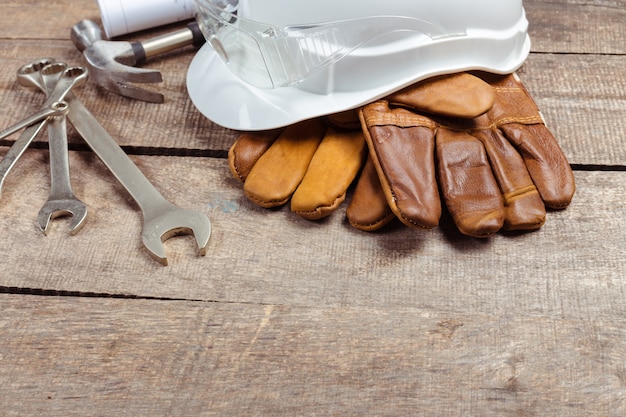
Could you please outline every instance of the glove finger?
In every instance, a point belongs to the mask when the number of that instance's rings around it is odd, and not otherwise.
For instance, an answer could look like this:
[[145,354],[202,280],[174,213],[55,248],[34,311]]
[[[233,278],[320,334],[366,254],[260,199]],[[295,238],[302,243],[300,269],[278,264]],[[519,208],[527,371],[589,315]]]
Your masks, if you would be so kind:
[[301,182],[294,193],[291,200],[291,210],[302,217],[311,220],[316,220],[331,214],[344,201],[347,189],[354,180],[362,166],[366,152],[366,147],[362,132],[358,130],[354,131],[345,131],[329,128],[324,138],[319,145]]
[[575,192],[575,181],[572,169],[552,133],[542,124],[527,125],[511,123],[500,127],[506,136],[517,148],[523,158],[529,173],[537,188],[542,199],[547,207],[554,209],[563,209],[569,205]]
[[484,147],[480,141],[466,132],[453,131],[445,128],[441,128],[437,131],[436,142],[436,151],[438,162],[439,180],[443,197],[447,207],[457,227],[461,233],[474,237],[489,237],[502,228],[505,216],[501,193],[493,174]]
[[229,167],[233,176],[244,183],[249,173],[262,154],[266,152],[279,135],[281,131],[280,129],[267,131],[253,132],[242,133],[229,149],[228,156]]
[[436,126],[432,120],[400,108],[390,109],[387,102],[382,100],[364,107],[360,113],[361,122],[372,160],[375,167],[388,204],[396,216],[406,225],[412,227],[429,229],[437,226],[441,215],[441,204],[437,186],[434,162],[434,130]]
[[516,150],[499,131],[491,129],[475,131],[473,135],[483,143],[490,162],[492,171],[501,191],[505,210],[504,230],[532,230],[540,228],[545,222],[546,214],[545,206],[527,170],[522,158]]
[[313,156],[327,129],[319,119],[313,119],[287,127],[276,140],[258,160],[249,173],[244,184],[244,191],[250,200],[263,207],[269,208],[285,204],[294,192],[302,180]]
[[358,180],[350,203],[346,211],[346,215],[350,224],[356,228],[365,231],[374,231],[380,229],[391,221],[395,216],[387,203],[374,165],[370,157],[368,157]]
[[489,84],[477,77],[466,73],[458,73],[433,77],[408,87],[387,97],[390,102],[438,115],[465,118],[474,118],[488,111],[493,104],[495,95],[494,90]]
[[555,209],[561,209],[567,207],[571,201],[575,192],[575,180],[570,166],[552,133],[547,128],[536,104],[527,90],[516,74],[501,76],[485,73],[479,73],[480,77],[494,87],[496,92],[496,102],[489,113],[491,121],[496,124],[510,141],[515,145],[525,161],[528,170],[546,206]]

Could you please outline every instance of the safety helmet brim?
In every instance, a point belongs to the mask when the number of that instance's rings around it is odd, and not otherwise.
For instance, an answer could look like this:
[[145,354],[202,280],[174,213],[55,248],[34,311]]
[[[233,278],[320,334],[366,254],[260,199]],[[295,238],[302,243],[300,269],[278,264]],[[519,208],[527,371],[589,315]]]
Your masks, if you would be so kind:
[[187,88],[192,101],[201,113],[214,122],[225,127],[238,130],[263,130],[286,126],[304,120],[356,108],[424,79],[438,75],[470,70],[481,70],[502,74],[511,73],[520,67],[527,57],[530,50],[530,40],[527,33],[528,24],[521,3],[515,13],[510,16],[508,26],[485,28],[467,28],[462,36],[454,36],[435,39],[423,38],[420,43],[412,43],[405,38],[395,42],[400,48],[381,47],[360,49],[298,83],[269,89],[254,86],[236,75],[213,48],[208,44],[202,47],[192,61],[187,74]]
[[520,67],[530,51],[530,40],[526,41],[522,51],[507,65],[498,68],[475,65],[442,68],[438,70],[425,69],[410,80],[399,81],[396,85],[383,86],[369,90],[341,92],[330,94],[317,94],[292,86],[269,90],[259,88],[249,85],[233,74],[228,69],[210,46],[206,45],[201,48],[192,61],[188,71],[186,83],[189,95],[195,107],[207,118],[217,124],[227,128],[246,131],[255,131],[271,129],[287,126],[303,120],[335,113],[359,107],[421,80],[437,75],[469,70],[481,70],[504,74],[513,72]]

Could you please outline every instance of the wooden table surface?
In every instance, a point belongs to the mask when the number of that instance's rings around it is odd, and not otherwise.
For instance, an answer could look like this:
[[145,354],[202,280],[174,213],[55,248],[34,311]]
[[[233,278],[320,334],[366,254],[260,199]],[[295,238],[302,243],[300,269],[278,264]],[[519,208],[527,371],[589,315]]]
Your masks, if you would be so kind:
[[[525,0],[533,51],[518,73],[535,98],[574,169],[578,190],[568,210],[549,213],[545,226],[535,233],[501,234],[484,241],[461,236],[446,218],[438,229],[422,232],[395,225],[375,234],[353,230],[345,220],[345,207],[320,223],[301,220],[286,209],[264,210],[249,203],[227,168],[226,152],[237,133],[212,124],[195,109],[186,92],[185,77],[195,50],[189,48],[154,59],[144,66],[161,70],[166,81],[154,88],[166,94],[166,104],[149,104],[114,95],[90,83],[76,93],[165,197],[179,205],[206,213],[214,226],[206,257],[197,256],[191,236],[171,238],[165,244],[170,266],[161,266],[148,255],[140,240],[142,217],[137,205],[74,131],[70,133],[73,190],[90,208],[87,224],[76,236],[68,235],[68,219],[55,219],[47,237],[39,231],[35,218],[49,191],[47,137],[41,134],[4,182],[0,207],[0,411],[2,416],[313,416],[617,416],[626,413],[626,0]],[[43,96],[16,83],[15,70],[26,62],[43,55],[81,65],[82,57],[69,40],[70,26],[84,18],[100,20],[96,2],[91,0],[23,1],[0,1],[0,127],[5,127],[38,108]],[[14,136],[0,142],[0,158],[14,141]],[[126,37],[140,40],[164,30],[160,29]]]

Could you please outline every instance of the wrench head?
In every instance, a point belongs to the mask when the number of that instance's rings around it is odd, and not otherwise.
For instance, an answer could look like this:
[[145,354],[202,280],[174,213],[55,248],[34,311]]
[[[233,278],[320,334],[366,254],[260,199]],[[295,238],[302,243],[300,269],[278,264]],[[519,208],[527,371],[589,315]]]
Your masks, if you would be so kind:
[[46,236],[47,234],[49,225],[52,220],[58,217],[65,216],[72,216],[69,229],[70,234],[74,235],[84,226],[88,211],[87,206],[77,199],[69,199],[65,200],[48,200],[41,209],[38,215],[38,223],[41,230]]
[[199,255],[204,256],[206,253],[206,249],[211,233],[211,223],[207,216],[201,212],[185,209],[172,205],[169,209],[160,215],[145,222],[143,226],[142,239],[144,245],[153,257],[164,265],[168,265],[163,242],[171,237],[186,234],[192,234],[195,238],[199,251]]
[[52,86],[56,81],[53,82],[53,73],[58,73],[54,78],[58,79],[63,71],[67,68],[67,64],[57,62],[52,58],[38,58],[24,65],[17,70],[17,78],[20,85],[32,88],[37,88],[43,91],[47,96],[49,91],[47,83],[45,82],[41,72],[44,68],[51,67],[46,70],[48,73],[48,78]]
[[42,88],[42,82],[40,72],[45,66],[52,64],[56,62],[54,58],[42,57],[43,58],[38,58],[20,67],[17,71],[17,78],[20,85],[28,87]]
[[83,85],[87,82],[88,72],[87,68],[83,67],[64,67],[64,64],[50,64],[42,69],[40,72],[42,80],[47,92],[47,98],[44,105],[52,105],[53,103],[64,99],[67,94],[74,88]]

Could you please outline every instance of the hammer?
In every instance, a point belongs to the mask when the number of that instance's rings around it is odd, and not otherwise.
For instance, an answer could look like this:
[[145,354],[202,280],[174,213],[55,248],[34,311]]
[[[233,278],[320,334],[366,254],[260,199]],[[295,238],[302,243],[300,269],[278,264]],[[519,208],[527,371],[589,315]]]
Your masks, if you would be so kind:
[[142,42],[130,42],[105,40],[99,26],[91,20],[82,20],[71,28],[71,38],[76,47],[83,52],[91,77],[96,83],[104,88],[120,95],[153,103],[163,103],[165,98],[162,94],[154,92],[135,86],[129,83],[157,83],[162,81],[161,73],[157,70],[134,68],[149,58],[188,45],[200,46],[206,41],[196,22],[189,23],[186,28]]

